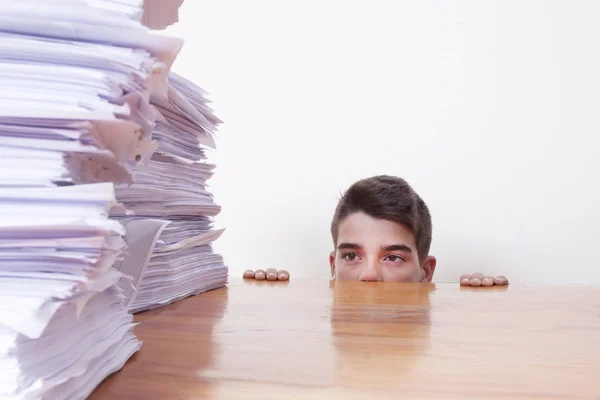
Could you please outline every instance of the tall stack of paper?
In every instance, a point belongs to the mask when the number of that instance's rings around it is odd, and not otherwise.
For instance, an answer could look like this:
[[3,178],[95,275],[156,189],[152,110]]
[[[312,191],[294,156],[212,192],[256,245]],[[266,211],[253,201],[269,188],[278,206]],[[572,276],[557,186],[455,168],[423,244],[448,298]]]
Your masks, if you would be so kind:
[[225,286],[228,278],[228,271],[221,256],[213,252],[211,245],[223,231],[212,229],[212,218],[219,213],[220,207],[215,203],[206,183],[213,173],[214,165],[208,164],[202,147],[214,148],[213,134],[221,121],[214,116],[202,90],[191,82],[171,72],[168,79],[169,86],[166,97],[155,93],[150,100],[157,113],[157,120],[151,136],[160,144],[147,166],[134,168],[134,184],[117,186],[117,199],[135,213],[135,217],[126,217],[123,221],[129,232],[146,232],[142,234],[131,235],[130,249],[120,269],[133,276],[135,292],[130,292],[130,311],[135,312],[158,307],[188,296]]
[[148,101],[153,91],[166,92],[165,77],[181,45],[180,41],[151,35],[140,23],[142,0],[56,0],[6,0],[0,3],[0,200],[0,372],[0,399],[39,398],[85,398],[107,375],[120,368],[141,345],[132,332],[132,318],[125,308],[119,286],[122,273],[112,267],[126,249],[123,224],[107,217],[121,208],[117,202],[113,183],[131,182],[130,168],[136,161],[148,159],[158,144],[150,139],[150,127],[155,119]]

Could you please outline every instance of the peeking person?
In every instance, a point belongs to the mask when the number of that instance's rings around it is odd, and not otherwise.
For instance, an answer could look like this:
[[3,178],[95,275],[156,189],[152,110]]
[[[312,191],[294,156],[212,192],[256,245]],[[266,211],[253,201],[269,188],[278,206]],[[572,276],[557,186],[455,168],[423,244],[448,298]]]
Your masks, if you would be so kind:
[[[340,200],[335,210],[331,225],[331,232],[334,248],[329,257],[332,280],[414,282],[431,283],[436,267],[436,258],[429,253],[432,240],[432,225],[430,212],[426,204],[404,179],[397,177],[381,175],[360,180],[349,187]],[[477,273],[460,276],[460,284],[467,286],[484,286],[505,285],[509,283],[504,276],[492,277]]]

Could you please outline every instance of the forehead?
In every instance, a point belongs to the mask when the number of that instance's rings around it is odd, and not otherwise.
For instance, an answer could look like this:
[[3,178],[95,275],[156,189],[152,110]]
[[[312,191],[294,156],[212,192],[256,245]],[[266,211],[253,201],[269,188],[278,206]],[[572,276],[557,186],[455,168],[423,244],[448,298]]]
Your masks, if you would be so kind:
[[416,251],[416,245],[414,235],[406,226],[392,221],[372,217],[359,211],[348,216],[341,221],[338,228],[338,243],[346,242],[359,244],[366,248],[378,248],[382,246],[396,244],[404,244]]

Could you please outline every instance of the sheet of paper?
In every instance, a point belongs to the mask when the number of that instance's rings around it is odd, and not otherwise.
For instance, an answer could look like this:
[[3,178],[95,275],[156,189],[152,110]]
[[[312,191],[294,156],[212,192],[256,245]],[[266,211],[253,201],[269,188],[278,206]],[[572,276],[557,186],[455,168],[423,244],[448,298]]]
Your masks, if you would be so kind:
[[121,287],[127,309],[133,301],[138,291],[145,271],[153,251],[155,244],[164,228],[168,225],[169,221],[154,219],[132,219],[122,221],[127,231],[126,239],[128,248],[123,260],[115,265],[115,268],[125,275],[131,278],[131,280],[122,280]]
[[[87,2],[59,4],[55,2],[51,5],[43,0],[22,2],[6,1],[0,4],[0,30],[17,33],[83,41],[88,42],[108,42],[124,47],[145,49],[169,69],[172,65],[183,44],[182,40],[161,35],[149,34],[148,28],[129,15],[122,13],[123,9],[112,9],[104,7],[93,9],[88,6],[91,0]],[[173,0],[159,0],[164,4],[173,2]],[[140,18],[143,12],[140,8],[136,12]],[[162,17],[166,14],[153,14]],[[115,4],[111,2],[103,4]]]
[[215,241],[221,236],[224,231],[224,229],[206,232],[199,235],[189,237],[176,243],[171,244],[169,245],[163,246],[156,250],[154,254],[159,255],[160,253],[186,249],[189,248],[205,245]]

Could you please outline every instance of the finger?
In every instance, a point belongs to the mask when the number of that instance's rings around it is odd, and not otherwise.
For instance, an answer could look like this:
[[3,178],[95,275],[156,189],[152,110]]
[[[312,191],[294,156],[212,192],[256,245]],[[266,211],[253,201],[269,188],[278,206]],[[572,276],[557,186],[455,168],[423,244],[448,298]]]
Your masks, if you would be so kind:
[[484,277],[485,276],[481,273],[474,273],[473,275],[472,273],[471,279],[476,278],[474,279],[479,279],[481,281]]
[[495,278],[494,283],[499,286],[509,285],[508,284],[508,279],[504,276],[499,276]]
[[273,268],[268,268],[266,271],[266,279],[269,281],[273,281],[277,280],[277,270]]
[[469,283],[471,287],[472,286],[477,287],[481,286],[481,279],[472,277]]
[[255,272],[252,270],[246,270],[243,274],[243,278],[246,279],[254,279],[255,275]]
[[469,274],[462,274],[460,278],[460,285],[465,286],[469,286],[470,284],[471,275]]
[[481,285],[486,287],[490,287],[494,285],[494,277],[490,276],[486,276],[482,279],[481,284]]
[[259,269],[255,271],[255,279],[258,280],[265,280],[266,278],[266,273],[264,270],[260,269]]
[[277,272],[278,280],[282,281],[286,281],[289,280],[289,272],[285,270],[280,270]]

